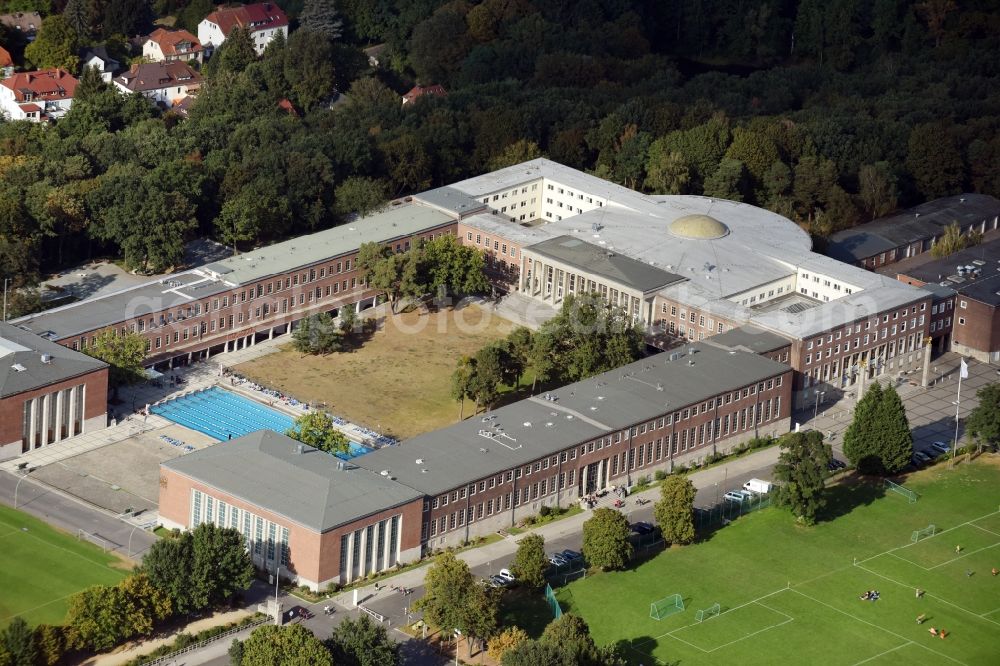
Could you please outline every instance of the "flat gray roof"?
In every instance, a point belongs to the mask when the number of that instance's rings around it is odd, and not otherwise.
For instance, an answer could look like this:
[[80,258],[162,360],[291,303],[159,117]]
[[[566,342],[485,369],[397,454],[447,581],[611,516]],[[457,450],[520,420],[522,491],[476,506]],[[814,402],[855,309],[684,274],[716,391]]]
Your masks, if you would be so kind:
[[731,352],[698,342],[676,353],[664,352],[556,390],[545,395],[532,397],[435,431],[409,439],[397,447],[385,447],[352,461],[373,471],[388,470],[403,483],[432,496],[470,482],[537,460],[577,444],[703,401],[714,396],[788,371],[790,367],[749,352]]
[[[0,397],[6,397],[46,386],[107,367],[104,362],[68,348],[11,324],[0,322]],[[42,354],[50,357],[47,363],[42,360]]]
[[682,276],[675,274],[569,235],[562,235],[530,246],[526,249],[533,253],[576,267],[585,272],[601,276],[618,283],[642,292],[649,292],[686,279]]
[[887,250],[934,237],[940,234],[946,226],[956,222],[962,227],[992,219],[1000,214],[1000,200],[988,195],[967,193],[934,200],[883,218],[839,232],[831,236],[827,252],[829,256],[845,261],[852,262],[876,255]]
[[[900,273],[924,282],[937,285],[942,288],[948,288],[968,297],[992,306],[1000,305],[1000,240],[994,240],[959,251],[943,258],[916,266]],[[973,272],[964,271],[962,277],[956,273],[959,266],[971,268]]]
[[467,194],[455,188],[449,186],[445,186],[415,195],[414,198],[436,208],[462,217],[489,209],[487,205]]
[[324,532],[386,509],[404,504],[421,497],[420,493],[407,486],[350,463],[344,463],[344,469],[339,468],[339,458],[305,445],[298,454],[298,441],[269,430],[260,430],[230,441],[211,446],[165,462],[161,466],[285,517],[316,532]]
[[759,354],[775,350],[791,344],[789,339],[769,331],[750,325],[746,325],[711,337],[706,340],[707,344],[729,349],[744,350]]
[[455,217],[420,203],[402,202],[397,205],[347,224],[260,248],[240,255],[209,263],[204,266],[109,294],[83,300],[18,319],[16,323],[40,334],[51,332],[58,340],[116,324],[139,315],[191,304],[195,301],[231,290],[236,287],[355,251],[365,242],[384,242],[411,235],[453,222]]

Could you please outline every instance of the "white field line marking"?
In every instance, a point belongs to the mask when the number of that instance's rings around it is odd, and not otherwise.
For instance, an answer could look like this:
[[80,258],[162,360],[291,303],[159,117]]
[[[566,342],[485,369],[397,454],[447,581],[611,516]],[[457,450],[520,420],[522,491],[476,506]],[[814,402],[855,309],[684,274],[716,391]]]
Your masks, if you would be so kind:
[[[985,617],[970,610],[964,607],[932,594],[925,591],[924,595],[944,603],[973,616],[982,618],[989,622],[996,624],[1000,627],[1000,623]],[[908,589],[914,589],[913,585],[907,585],[889,577],[861,566],[857,565],[862,569],[887,581]]]
[[963,551],[963,554],[952,559],[927,568],[928,571],[950,564],[970,555],[986,550],[988,550],[1000,546],[1000,542],[967,552]]
[[[792,591],[800,595],[846,616],[901,639],[905,641],[909,641],[909,639],[890,630],[851,614],[793,588]],[[923,645],[914,643],[920,647],[959,664],[964,664],[964,663],[944,653],[939,652]]]
[[909,645],[914,644],[913,641],[907,641],[907,642],[890,649],[861,661],[855,663],[854,666],[859,666],[863,664],[900,649],[908,646]]
[[979,525],[974,524],[973,527],[994,535],[1000,537],[1000,533],[998,533],[983,527]]
[[933,535],[917,542],[913,542],[879,553],[855,563],[859,565],[870,560],[875,559],[885,554],[889,554],[895,551],[902,550],[936,537],[964,526],[969,525],[985,518],[1000,514],[1000,510],[998,510],[978,517],[944,530],[937,532]]
[[[704,653],[708,654],[750,638],[756,635],[784,625],[794,621],[794,618],[782,612],[769,607],[762,603],[754,601],[753,603],[786,618],[784,621],[757,630],[739,638],[717,646],[709,650],[693,644],[673,634],[674,633],[697,625],[689,625],[674,630],[666,635],[674,639],[679,640],[700,650]],[[725,614],[720,613],[719,617]]]
[[78,593],[74,592],[64,596],[25,610],[19,612],[15,614],[1,618],[0,619],[4,621],[12,619],[34,611],[44,607],[64,600]]

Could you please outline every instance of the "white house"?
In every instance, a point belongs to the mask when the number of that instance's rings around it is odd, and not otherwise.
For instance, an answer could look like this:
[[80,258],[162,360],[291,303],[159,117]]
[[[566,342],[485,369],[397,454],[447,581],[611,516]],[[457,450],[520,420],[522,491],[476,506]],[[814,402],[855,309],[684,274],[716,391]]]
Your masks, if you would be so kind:
[[265,48],[274,36],[280,32],[286,39],[288,35],[288,18],[282,9],[273,3],[259,3],[232,7],[220,7],[202,20],[198,27],[198,39],[207,52],[216,49],[222,44],[234,28],[238,26],[249,32],[253,44],[258,56],[263,55]]
[[52,69],[18,73],[0,81],[0,110],[9,120],[28,120],[34,122],[40,122],[61,117],[70,109],[78,80],[63,69]]
[[186,30],[167,30],[159,27],[149,35],[143,45],[143,57],[153,62],[158,62],[179,60],[187,62],[193,60],[202,63],[203,53],[202,45],[196,37]]
[[82,63],[81,74],[88,68],[95,68],[100,72],[102,80],[106,83],[110,83],[115,73],[120,68],[120,63],[108,55],[104,47],[97,46],[84,51],[81,58]]
[[182,61],[135,64],[126,72],[114,79],[114,85],[124,93],[139,93],[157,103],[170,107],[179,102],[201,86],[202,76]]

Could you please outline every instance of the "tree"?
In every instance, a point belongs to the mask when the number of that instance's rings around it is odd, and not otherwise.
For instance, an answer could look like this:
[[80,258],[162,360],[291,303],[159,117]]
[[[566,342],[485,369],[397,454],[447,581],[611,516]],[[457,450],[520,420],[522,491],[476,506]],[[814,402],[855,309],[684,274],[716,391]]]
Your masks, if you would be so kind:
[[565,652],[556,646],[542,641],[526,640],[506,651],[501,661],[502,666],[579,666],[571,654]]
[[425,578],[425,595],[412,604],[414,608],[423,612],[425,621],[447,632],[454,628],[461,629],[466,622],[467,614],[467,598],[471,589],[477,584],[466,562],[456,558],[453,552],[444,552],[436,557]]
[[189,532],[183,532],[177,538],[161,539],[153,543],[143,559],[141,567],[137,570],[147,575],[153,585],[166,593],[170,600],[175,613],[181,616],[190,615],[201,609],[197,597],[193,573],[194,557],[193,535]]
[[583,553],[590,565],[603,570],[619,569],[624,567],[631,557],[633,549],[629,541],[630,529],[627,520],[623,514],[611,508],[602,507],[594,510],[592,517],[583,524]]
[[409,60],[421,83],[426,84],[438,83],[449,85],[469,51],[471,44],[464,16],[453,8],[457,5],[445,5],[431,16],[415,26],[410,39],[408,51]]
[[781,440],[779,460],[774,469],[775,478],[783,483],[776,490],[776,498],[779,505],[789,507],[800,522],[810,525],[814,523],[818,512],[825,506],[825,482],[828,466],[832,458],[831,447],[823,442],[823,434],[817,431],[787,433]]
[[304,625],[292,624],[283,626],[267,625],[256,628],[243,643],[242,666],[274,666],[278,664],[296,664],[296,666],[333,666],[333,661],[329,652],[324,646]]
[[[873,448],[878,410],[882,397],[882,385],[875,381],[866,389],[864,394],[855,407],[854,416],[843,437],[843,452],[853,466],[863,473],[869,473],[878,467],[877,460],[874,459]],[[862,368],[863,373],[868,369]]]
[[294,349],[302,353],[326,355],[341,350],[343,346],[343,333],[333,320],[329,313],[324,312],[304,317],[292,333]]
[[898,195],[895,179],[887,162],[878,162],[874,164],[863,165],[858,173],[859,187],[859,194],[865,208],[871,215],[873,220],[889,213],[896,208]]
[[249,32],[237,25],[230,32],[210,62],[217,61],[217,70],[210,73],[229,72],[239,73],[244,71],[249,65],[257,60],[257,55]]
[[948,15],[957,9],[956,3],[952,0],[925,0],[927,1],[914,5],[916,11],[924,20],[927,23],[928,29],[935,38],[935,47],[940,46],[942,38],[945,32],[944,27]]
[[24,55],[27,62],[37,69],[63,68],[72,73],[76,72],[79,60],[77,55],[78,45],[78,35],[64,15],[56,14],[47,17],[43,20],[35,39],[25,48]]
[[464,420],[464,405],[466,399],[476,400],[473,391],[473,379],[475,376],[475,362],[474,358],[467,356],[463,356],[459,361],[455,370],[452,375],[452,383],[451,394],[454,399],[460,402],[460,420]]
[[390,638],[384,626],[375,623],[366,615],[360,615],[357,620],[347,619],[335,627],[331,636],[324,643],[331,653],[335,664],[339,666],[398,666],[401,662],[398,643]]
[[172,610],[170,598],[165,592],[153,586],[148,576],[142,573],[137,573],[127,577],[118,584],[118,599],[120,604],[121,628],[124,639],[137,635],[150,635],[158,623],[170,617]]
[[966,429],[970,436],[980,443],[995,444],[1000,441],[1000,384],[992,383],[980,388],[977,392],[978,405],[972,411],[967,418]]
[[106,330],[99,334],[93,344],[84,349],[85,353],[109,364],[109,384],[117,396],[118,389],[122,386],[137,383],[145,378],[145,372],[142,365],[146,355],[146,340],[139,334],[131,332],[119,336],[113,330]]
[[512,626],[507,628],[490,638],[488,643],[487,652],[488,656],[495,661],[501,662],[506,654],[506,653],[517,648],[523,643],[530,640],[528,634],[523,630],[516,626]]
[[245,539],[236,528],[223,528],[210,523],[202,523],[192,532],[192,567],[189,574],[193,583],[195,601],[199,608],[213,608],[231,600],[236,594],[249,588],[254,578],[254,569],[251,557],[247,550]]
[[350,447],[348,439],[344,433],[337,428],[332,419],[327,413],[319,410],[311,410],[295,419],[293,427],[287,430],[285,434],[290,437],[307,445],[328,453],[347,453]]
[[501,152],[491,158],[488,165],[488,170],[493,171],[515,165],[541,157],[542,153],[537,143],[527,139],[520,139],[502,148]]
[[705,180],[703,195],[735,201],[744,201],[745,177],[745,170],[742,162],[729,158],[724,158],[714,173]]
[[686,476],[669,475],[661,486],[661,498],[654,506],[654,516],[662,532],[664,540],[669,543],[686,544],[692,542],[695,537],[695,532],[693,518],[693,507],[696,491],[690,479]]
[[92,15],[93,5],[83,0],[68,0],[63,11],[63,15],[68,23],[75,31],[79,40],[84,43],[89,39],[91,31],[93,18]]
[[942,258],[965,249],[967,247],[977,245],[981,240],[981,235],[973,231],[968,234],[962,234],[961,230],[957,222],[954,222],[947,226],[941,236],[931,248],[931,254],[937,258]]
[[293,32],[284,51],[284,77],[288,85],[291,98],[301,108],[309,110],[330,99],[335,85],[335,74],[333,48],[331,42],[325,35],[307,30]]
[[228,654],[230,662],[230,666],[242,666],[243,656],[244,652],[243,647],[243,643],[238,639],[234,638],[228,650]]
[[683,194],[690,180],[690,171],[681,153],[675,150],[668,150],[661,140],[657,140],[650,146],[646,168],[645,188],[656,193],[674,195]]
[[10,656],[12,666],[35,666],[38,656],[38,648],[36,641],[35,634],[24,619],[20,617],[14,617],[7,626],[0,630],[0,645]]
[[763,183],[767,173],[773,163],[779,160],[778,148],[772,140],[764,133],[745,128],[735,127],[732,133],[732,142],[725,154],[725,158],[741,162],[745,167],[748,174],[758,186]]
[[589,632],[589,627],[583,619],[573,613],[564,613],[561,617],[553,621],[546,626],[541,637],[541,642],[555,646],[564,654],[572,656],[574,663],[584,666],[592,665],[597,666],[601,661],[600,653]]
[[35,641],[38,651],[37,663],[46,666],[55,666],[61,659],[66,649],[64,632],[63,627],[45,624],[40,624],[34,628]]
[[74,105],[78,105],[82,102],[85,102],[93,99],[107,89],[107,85],[104,81],[97,67],[85,67],[79,79],[74,94]]
[[961,154],[947,125],[939,122],[916,125],[911,131],[908,140],[905,163],[919,190],[928,200],[959,193],[962,187],[964,167]]
[[386,202],[389,197],[387,184],[383,180],[360,176],[351,176],[344,180],[335,188],[334,201],[334,211],[345,217],[355,213],[362,218],[378,211]]
[[75,648],[97,651],[106,651],[114,647],[126,637],[122,614],[122,601],[120,591],[117,587],[94,585],[70,597],[65,625],[68,633],[69,644]]
[[299,19],[301,29],[317,33],[332,41],[340,39],[343,29],[343,22],[336,8],[335,0],[305,0]]
[[468,644],[471,648],[473,640],[477,638],[485,642],[496,633],[499,622],[500,589],[478,582],[469,590],[465,608],[465,617],[462,624],[458,626],[465,636]]
[[544,537],[538,534],[529,534],[519,541],[515,557],[511,565],[511,571],[518,581],[531,588],[539,588],[546,584],[545,573],[549,566],[544,550]]
[[881,436],[877,442],[877,454],[881,464],[882,471],[889,474],[894,474],[905,468],[910,462],[913,452],[913,444],[912,435],[904,406],[894,386],[890,384],[883,392],[875,418],[879,428]]
[[519,326],[508,334],[506,340],[508,344],[508,350],[512,358],[519,365],[520,371],[516,379],[516,387],[520,387],[520,381],[531,360],[531,351],[533,344],[533,334],[531,330],[523,326]]

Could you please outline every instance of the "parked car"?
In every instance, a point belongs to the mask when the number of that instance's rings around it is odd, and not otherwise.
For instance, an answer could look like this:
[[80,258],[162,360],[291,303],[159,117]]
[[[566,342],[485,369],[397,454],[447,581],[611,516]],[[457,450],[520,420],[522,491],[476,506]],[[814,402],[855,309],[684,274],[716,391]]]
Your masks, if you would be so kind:
[[557,553],[552,553],[554,554],[550,554],[548,559],[550,563],[556,566],[564,566],[569,563],[562,555]]
[[655,529],[653,525],[647,522],[635,522],[631,527],[631,531],[637,534],[641,535],[645,535],[653,533]]
[[951,446],[944,442],[940,441],[936,441],[931,444],[931,448],[943,455],[951,452]]
[[569,549],[561,551],[560,555],[566,560],[571,563],[579,560],[583,559],[582,553]]
[[513,584],[517,582],[517,580],[510,570],[504,568],[498,572],[497,576],[506,580],[508,584]]
[[832,472],[838,471],[846,467],[846,463],[840,460],[833,458],[828,464],[828,470]]
[[745,502],[747,498],[742,491],[729,491],[724,494],[723,499],[726,501],[741,503]]
[[503,588],[507,587],[511,583],[506,579],[498,574],[491,576],[488,580],[489,584],[493,587],[498,588]]
[[928,455],[922,451],[914,451],[911,457],[911,462],[916,466],[921,466],[926,464],[932,460],[931,456]]
[[766,494],[770,492],[773,484],[771,482],[755,478],[753,478],[744,484],[743,489],[749,492],[759,494]]

